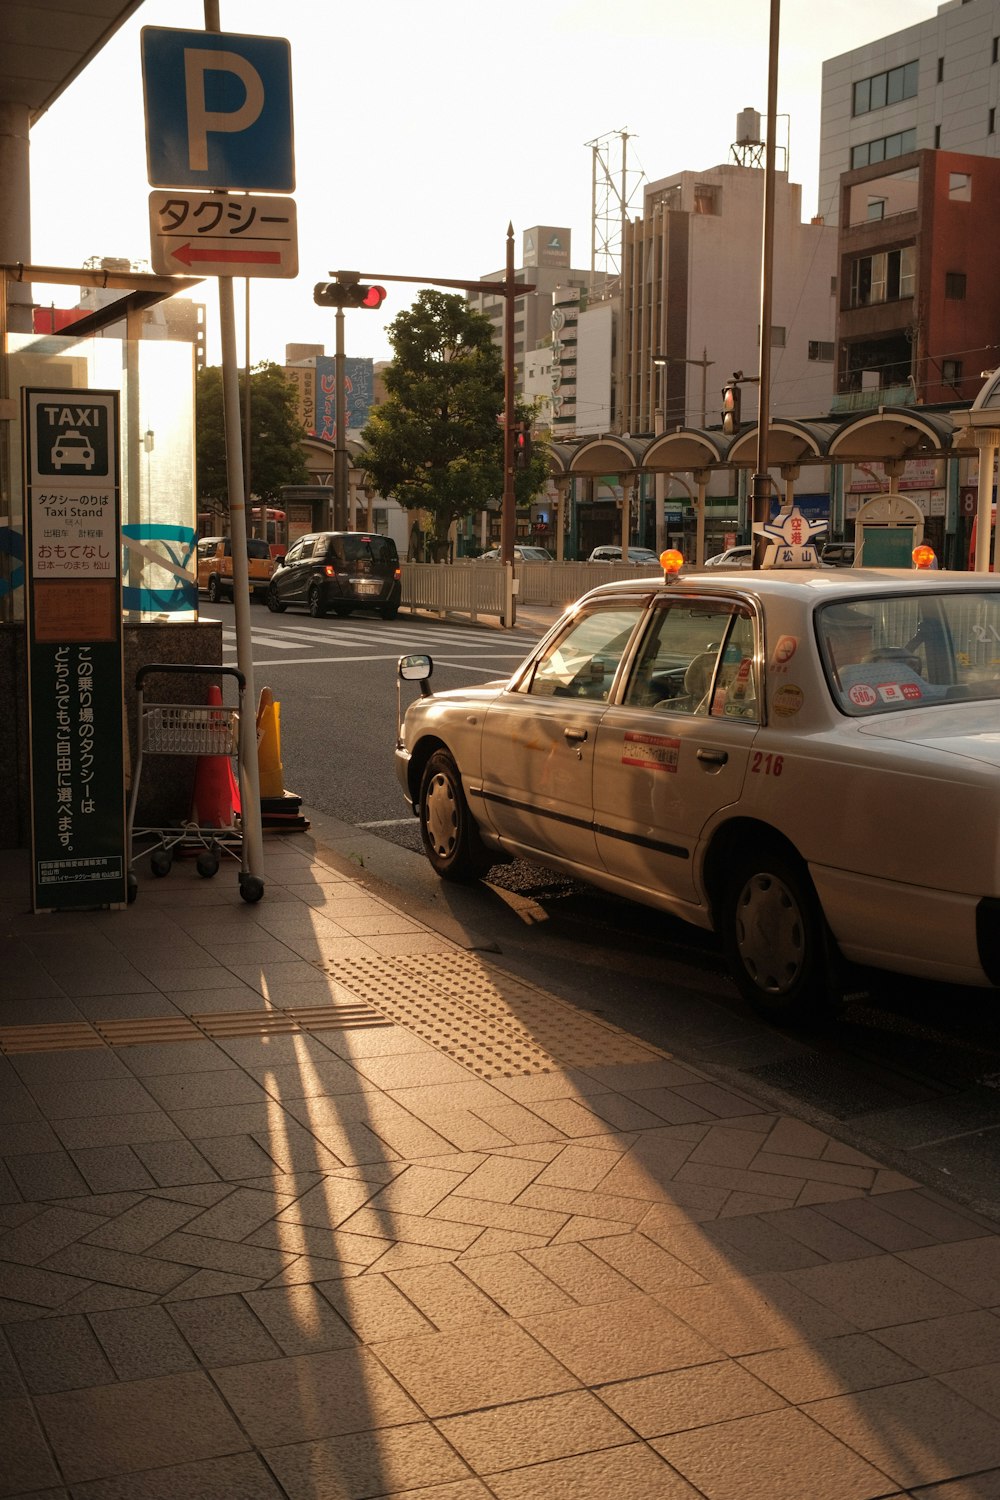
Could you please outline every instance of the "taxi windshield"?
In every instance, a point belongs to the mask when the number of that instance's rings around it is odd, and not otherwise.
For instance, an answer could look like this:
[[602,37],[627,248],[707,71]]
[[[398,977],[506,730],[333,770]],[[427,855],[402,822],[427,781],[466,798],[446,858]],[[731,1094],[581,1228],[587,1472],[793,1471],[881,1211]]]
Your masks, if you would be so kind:
[[836,704],[848,715],[866,715],[899,711],[936,703],[1000,699],[1000,590],[990,591],[858,598],[824,606],[817,612],[817,634],[823,664]]

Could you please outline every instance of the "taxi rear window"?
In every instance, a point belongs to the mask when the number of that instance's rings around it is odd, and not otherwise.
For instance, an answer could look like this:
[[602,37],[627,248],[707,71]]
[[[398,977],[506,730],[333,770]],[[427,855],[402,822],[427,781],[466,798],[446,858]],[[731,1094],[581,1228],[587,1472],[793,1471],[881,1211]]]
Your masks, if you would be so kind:
[[871,715],[923,707],[939,702],[1000,699],[1000,590],[852,599],[825,606],[817,614],[818,639],[826,673],[835,701],[846,714]]

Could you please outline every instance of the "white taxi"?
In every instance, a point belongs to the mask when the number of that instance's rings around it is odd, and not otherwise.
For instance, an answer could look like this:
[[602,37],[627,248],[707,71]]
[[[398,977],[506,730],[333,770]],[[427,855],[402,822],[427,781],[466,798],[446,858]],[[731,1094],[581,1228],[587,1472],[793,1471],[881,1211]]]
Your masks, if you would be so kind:
[[526,857],[719,933],[736,983],[749,1002],[776,1020],[797,1021],[839,997],[849,962],[968,986],[1000,986],[1000,580],[991,575],[812,569],[799,572],[760,570],[607,583],[578,600],[508,681],[433,694],[429,656],[402,658],[399,677],[422,682],[398,729],[395,764],[406,797],[419,817],[424,850],[445,879],[472,879],[506,856]]

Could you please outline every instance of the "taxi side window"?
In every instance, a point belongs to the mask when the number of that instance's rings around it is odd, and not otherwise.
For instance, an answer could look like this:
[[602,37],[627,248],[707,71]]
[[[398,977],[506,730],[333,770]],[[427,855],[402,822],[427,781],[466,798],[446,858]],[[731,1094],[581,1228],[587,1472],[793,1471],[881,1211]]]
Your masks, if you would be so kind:
[[628,704],[661,712],[700,716],[757,718],[753,620],[748,612],[732,605],[679,600],[658,611],[623,700]]
[[566,631],[556,639],[539,659],[529,679],[522,690],[536,697],[569,697],[607,703],[621,659],[643,612],[643,604],[638,603],[594,610],[575,618]]

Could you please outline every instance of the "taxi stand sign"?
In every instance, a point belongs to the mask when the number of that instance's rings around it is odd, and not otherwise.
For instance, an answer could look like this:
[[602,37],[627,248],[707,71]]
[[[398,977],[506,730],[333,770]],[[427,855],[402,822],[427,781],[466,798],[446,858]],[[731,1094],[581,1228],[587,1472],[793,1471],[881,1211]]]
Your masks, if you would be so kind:
[[154,190],[149,197],[152,270],[158,274],[188,273],[248,277],[295,277],[298,273],[296,210],[294,200],[286,197]]
[[119,395],[115,391],[26,389],[22,393],[24,455],[33,907],[35,911],[125,905],[127,898],[125,833],[123,649],[119,477]]

